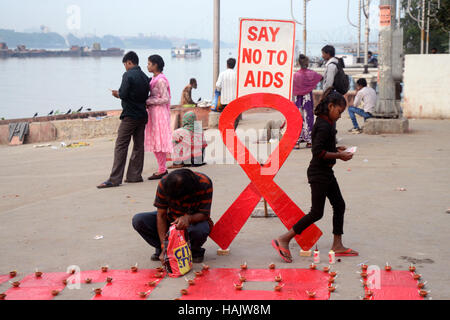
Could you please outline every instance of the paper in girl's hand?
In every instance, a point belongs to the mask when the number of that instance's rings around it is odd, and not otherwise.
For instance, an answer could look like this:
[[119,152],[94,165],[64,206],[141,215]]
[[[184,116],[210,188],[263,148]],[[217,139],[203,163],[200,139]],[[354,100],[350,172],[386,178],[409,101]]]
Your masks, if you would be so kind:
[[357,147],[355,146],[351,147],[350,147],[345,150],[345,152],[355,153],[357,151]]

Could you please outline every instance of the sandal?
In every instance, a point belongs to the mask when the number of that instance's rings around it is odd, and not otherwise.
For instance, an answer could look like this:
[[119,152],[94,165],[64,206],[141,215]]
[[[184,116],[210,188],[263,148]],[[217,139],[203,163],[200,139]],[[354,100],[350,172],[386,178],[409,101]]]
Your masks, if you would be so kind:
[[166,168],[171,169],[176,169],[185,167],[185,165],[183,164],[174,164]]
[[292,258],[291,254],[289,250],[281,247],[279,244],[278,240],[274,239],[272,241],[272,245],[277,251],[280,256],[284,261],[288,263],[292,263]]
[[120,185],[121,184],[114,184],[110,181],[108,180],[97,186],[97,188],[102,189],[100,188],[105,188],[116,187]]
[[155,172],[152,176],[148,177],[148,180],[156,180],[160,179],[169,173],[168,172],[167,169],[165,172],[160,174],[155,174]]

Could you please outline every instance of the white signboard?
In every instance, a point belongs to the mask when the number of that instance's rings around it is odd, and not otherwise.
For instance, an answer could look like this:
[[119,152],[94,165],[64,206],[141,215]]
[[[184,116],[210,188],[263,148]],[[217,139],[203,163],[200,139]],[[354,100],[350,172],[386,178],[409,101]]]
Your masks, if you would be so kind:
[[239,54],[238,60],[237,75],[237,97],[255,93],[271,93],[278,94],[288,99],[291,99],[294,51],[295,43],[295,23],[292,21],[259,19],[248,19],[240,18],[240,25]]

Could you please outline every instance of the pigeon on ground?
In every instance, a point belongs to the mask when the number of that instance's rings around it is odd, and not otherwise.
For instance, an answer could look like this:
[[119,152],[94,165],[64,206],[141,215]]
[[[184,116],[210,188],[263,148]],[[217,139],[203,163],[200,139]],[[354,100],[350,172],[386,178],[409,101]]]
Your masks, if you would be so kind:
[[37,117],[38,113],[36,112],[33,117],[33,118]]
[[90,108],[85,109],[88,111],[89,111],[93,110]]
[[80,108],[75,112],[82,112],[80,111],[84,108],[82,107]]
[[71,113],[71,109],[69,109],[66,113],[66,115]]
[[52,111],[48,113],[48,115],[52,115],[54,111],[53,109]]

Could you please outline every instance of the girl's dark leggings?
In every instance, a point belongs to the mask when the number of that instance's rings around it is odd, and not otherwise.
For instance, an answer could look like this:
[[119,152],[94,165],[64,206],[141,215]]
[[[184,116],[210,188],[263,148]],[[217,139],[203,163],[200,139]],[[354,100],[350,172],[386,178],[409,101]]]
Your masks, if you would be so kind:
[[343,228],[345,207],[345,203],[336,180],[334,176],[328,183],[318,182],[310,183],[311,190],[312,206],[310,212],[298,221],[293,227],[295,234],[300,234],[309,226],[323,217],[325,202],[326,198],[328,198],[333,209],[333,235],[343,235]]

